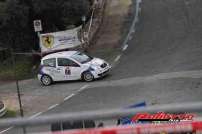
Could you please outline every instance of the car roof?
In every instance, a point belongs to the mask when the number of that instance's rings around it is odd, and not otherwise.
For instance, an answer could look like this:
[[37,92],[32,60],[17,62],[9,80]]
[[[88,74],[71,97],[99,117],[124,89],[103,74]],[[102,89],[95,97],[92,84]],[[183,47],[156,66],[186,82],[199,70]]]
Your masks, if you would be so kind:
[[53,58],[64,57],[68,57],[66,58],[70,57],[75,54],[79,52],[77,51],[61,51],[63,52],[58,52],[47,55],[41,59],[43,60]]

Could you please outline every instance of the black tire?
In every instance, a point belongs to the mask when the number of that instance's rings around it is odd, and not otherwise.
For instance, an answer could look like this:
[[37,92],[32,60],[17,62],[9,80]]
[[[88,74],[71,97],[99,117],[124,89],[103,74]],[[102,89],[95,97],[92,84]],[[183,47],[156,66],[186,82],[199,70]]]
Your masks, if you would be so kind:
[[90,82],[94,80],[94,77],[92,73],[88,71],[86,73],[85,71],[82,75],[82,79],[87,82]]
[[47,75],[43,75],[41,78],[41,82],[44,86],[48,86],[52,84],[52,78],[51,77]]

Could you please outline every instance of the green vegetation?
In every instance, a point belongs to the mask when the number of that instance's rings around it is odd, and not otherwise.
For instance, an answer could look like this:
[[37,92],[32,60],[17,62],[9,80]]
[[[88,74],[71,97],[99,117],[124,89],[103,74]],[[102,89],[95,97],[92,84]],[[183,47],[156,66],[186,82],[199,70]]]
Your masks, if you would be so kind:
[[16,111],[7,109],[7,110],[6,114],[1,118],[9,118],[16,117],[17,116],[17,112]]
[[[15,74],[16,72],[16,76],[18,80],[29,78],[33,77],[34,73],[32,67],[33,67],[32,60],[28,57],[24,58],[20,57],[21,58],[18,58],[15,64],[16,64],[15,68],[14,69],[12,61],[13,60],[9,59],[5,61],[1,64],[0,65],[0,80],[14,80],[15,78]],[[13,70],[15,69],[16,71]]]
[[4,2],[0,2],[0,42],[4,47],[8,48],[12,47],[15,51],[19,51],[23,52],[25,51],[29,51],[33,49],[38,51],[38,38],[33,28],[33,20],[39,19],[42,20],[43,32],[53,32],[63,30],[65,30],[68,26],[73,25],[77,26],[83,23],[82,22],[81,19],[83,15],[88,16],[91,8],[92,0],[42,0],[44,1],[38,0],[7,0]]
[[5,2],[1,2],[0,0],[0,15],[4,15],[6,6],[6,3]]

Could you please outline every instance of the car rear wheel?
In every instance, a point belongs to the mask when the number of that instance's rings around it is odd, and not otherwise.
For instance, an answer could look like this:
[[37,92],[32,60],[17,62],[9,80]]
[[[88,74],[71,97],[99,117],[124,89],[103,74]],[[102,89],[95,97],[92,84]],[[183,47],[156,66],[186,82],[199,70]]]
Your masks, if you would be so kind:
[[52,81],[51,77],[47,75],[43,75],[41,79],[41,83],[45,86],[47,86],[51,85]]
[[87,82],[90,82],[94,80],[94,77],[92,73],[90,72],[84,72],[82,78],[83,76],[83,80]]

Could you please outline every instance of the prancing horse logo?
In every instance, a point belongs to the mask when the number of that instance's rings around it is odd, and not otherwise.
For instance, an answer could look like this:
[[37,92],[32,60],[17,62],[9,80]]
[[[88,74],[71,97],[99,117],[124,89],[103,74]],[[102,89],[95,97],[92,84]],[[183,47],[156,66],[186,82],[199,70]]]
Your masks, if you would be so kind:
[[42,43],[44,47],[49,48],[49,49],[53,47],[54,41],[54,36],[50,35],[44,35],[46,36],[42,36]]

